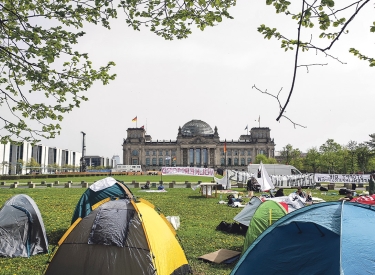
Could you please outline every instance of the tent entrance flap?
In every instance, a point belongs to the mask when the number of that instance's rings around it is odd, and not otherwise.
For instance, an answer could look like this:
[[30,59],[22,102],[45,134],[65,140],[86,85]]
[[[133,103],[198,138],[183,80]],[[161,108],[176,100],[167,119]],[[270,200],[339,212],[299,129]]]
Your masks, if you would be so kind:
[[[101,209],[96,215],[90,234],[88,241],[88,244],[93,244],[114,245],[120,247],[124,247],[125,242],[129,228],[129,223],[134,216],[135,210],[119,209]],[[116,227],[116,231],[112,229]]]

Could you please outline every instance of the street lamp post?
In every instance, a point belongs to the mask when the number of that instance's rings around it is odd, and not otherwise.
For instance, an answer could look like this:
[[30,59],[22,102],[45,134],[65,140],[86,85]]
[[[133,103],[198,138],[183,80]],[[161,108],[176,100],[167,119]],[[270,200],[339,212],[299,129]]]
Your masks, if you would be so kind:
[[85,144],[85,138],[86,132],[85,134],[82,130],[81,132],[83,136],[82,139],[82,155],[80,163],[80,172],[86,172],[86,166],[85,159],[84,159],[86,147]]

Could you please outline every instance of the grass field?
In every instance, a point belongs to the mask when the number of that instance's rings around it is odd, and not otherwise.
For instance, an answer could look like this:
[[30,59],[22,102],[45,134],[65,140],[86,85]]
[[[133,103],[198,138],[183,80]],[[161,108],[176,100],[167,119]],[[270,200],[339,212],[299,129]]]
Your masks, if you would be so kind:
[[[194,274],[204,275],[229,274],[235,264],[214,264],[202,262],[198,257],[222,248],[241,251],[244,239],[242,235],[229,234],[215,230],[217,225],[222,221],[233,223],[233,217],[242,209],[229,207],[218,203],[221,198],[205,198],[200,195],[199,189],[195,190],[188,188],[169,188],[163,193],[151,193],[143,192],[138,188],[130,188],[135,196],[148,200],[161,210],[165,216],[180,216],[181,225],[177,233]],[[0,205],[15,194],[26,194],[33,198],[40,210],[46,228],[50,251],[52,251],[60,238],[68,228],[77,202],[86,189],[80,188],[43,188],[31,189],[27,188],[19,189],[1,188],[0,193]],[[28,258],[0,258],[0,275],[43,274],[49,255],[38,255]],[[336,192],[328,192],[323,196],[320,191],[313,190],[313,196],[322,198],[327,201],[337,200],[341,196]],[[135,179],[129,178],[133,176],[123,176],[127,178],[118,178],[126,183],[135,180],[139,182],[146,182],[139,177]],[[196,183],[198,179],[194,176],[194,181],[185,177],[181,179],[169,179],[164,182],[175,180],[179,182],[190,181]],[[100,179],[100,177],[93,180],[73,178],[74,183],[83,180],[90,182]],[[295,190],[291,189],[285,191],[286,195]],[[245,193],[245,189],[233,189]],[[35,184],[41,180],[34,180]],[[69,180],[64,177],[64,181]],[[150,178],[151,176],[143,176]]]

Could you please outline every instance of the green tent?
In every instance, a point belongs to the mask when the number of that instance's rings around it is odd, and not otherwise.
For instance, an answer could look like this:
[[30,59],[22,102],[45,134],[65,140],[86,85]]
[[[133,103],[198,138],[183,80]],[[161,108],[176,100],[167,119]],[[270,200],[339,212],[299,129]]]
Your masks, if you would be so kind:
[[79,218],[83,218],[87,216],[92,210],[94,208],[98,207],[97,203],[103,203],[110,200],[114,198],[126,198],[130,199],[133,198],[133,195],[129,188],[124,184],[111,177],[108,177],[97,181],[90,186],[84,193],[77,204],[72,218],[71,223],[72,224]]
[[259,205],[254,214],[249,225],[246,235],[244,243],[243,251],[244,253],[247,249],[260,234],[271,225],[275,222],[282,217],[287,214],[286,210],[280,203],[271,200],[267,200]]

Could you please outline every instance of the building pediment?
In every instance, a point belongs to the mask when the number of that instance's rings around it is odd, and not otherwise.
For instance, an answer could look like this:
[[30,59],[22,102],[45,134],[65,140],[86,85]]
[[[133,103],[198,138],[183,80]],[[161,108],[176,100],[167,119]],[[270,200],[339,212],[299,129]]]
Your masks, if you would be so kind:
[[212,138],[207,138],[200,136],[196,136],[198,137],[184,138],[179,138],[177,139],[177,143],[183,145],[187,145],[192,144],[190,145],[205,144],[214,144],[218,143]]

